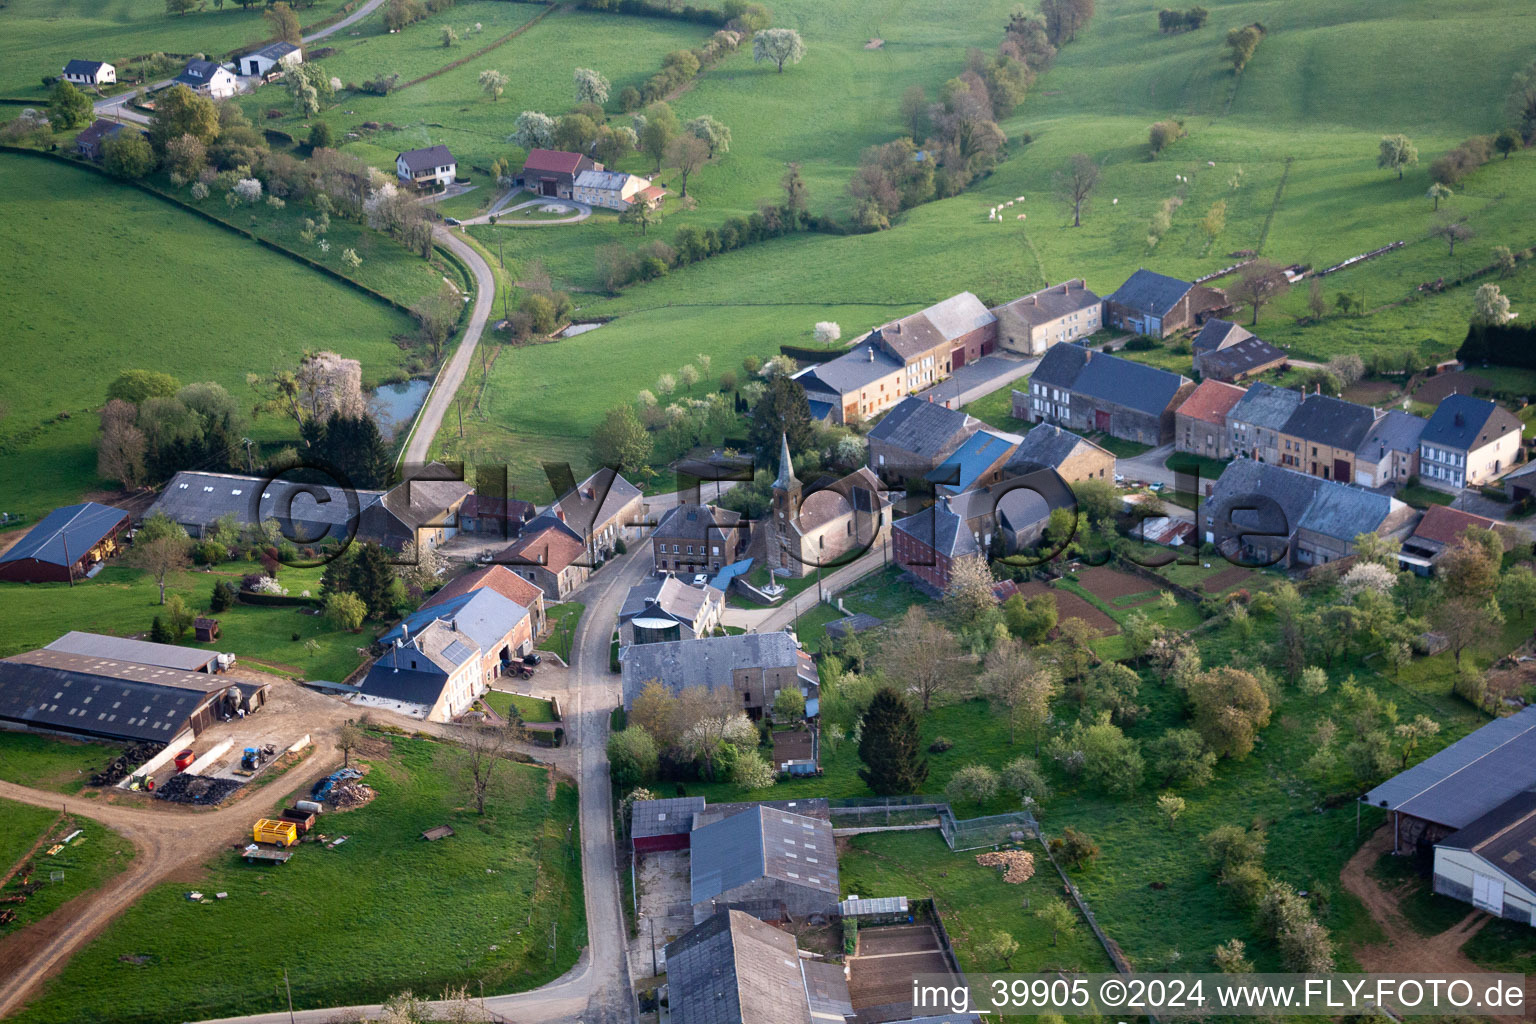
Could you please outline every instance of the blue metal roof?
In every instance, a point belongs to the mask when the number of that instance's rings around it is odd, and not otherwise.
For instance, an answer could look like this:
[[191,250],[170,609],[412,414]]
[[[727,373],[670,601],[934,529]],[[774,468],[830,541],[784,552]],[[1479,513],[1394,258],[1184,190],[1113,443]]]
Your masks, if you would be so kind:
[[970,490],[979,478],[1014,449],[1016,442],[987,431],[978,431],[938,466],[927,474],[926,480],[959,492]]
[[710,585],[724,592],[736,577],[745,575],[750,572],[753,565],[753,559],[748,558],[727,565],[718,570]]
[[1511,716],[1492,721],[1450,746],[1372,789],[1362,799],[1368,803],[1458,829],[1466,826],[1536,784],[1536,705]]
[[696,904],[762,877],[766,874],[761,815],[756,810],[733,815],[694,830],[690,843],[691,901]]
[[[123,510],[93,502],[86,502],[54,509],[0,558],[0,563],[30,559],[62,566],[78,560],[129,516]],[[64,557],[67,546],[68,558]]]

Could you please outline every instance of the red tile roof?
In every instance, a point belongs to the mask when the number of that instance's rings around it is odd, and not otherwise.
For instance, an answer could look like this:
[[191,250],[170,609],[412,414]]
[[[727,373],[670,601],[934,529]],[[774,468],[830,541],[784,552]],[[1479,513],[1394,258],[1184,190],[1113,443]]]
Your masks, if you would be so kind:
[[1233,385],[1214,380],[1205,380],[1200,383],[1176,411],[1180,414],[1217,425],[1225,426],[1227,414],[1245,394],[1245,390]]
[[458,577],[450,582],[424,602],[422,607],[434,607],[459,596],[481,588],[489,588],[525,608],[533,608],[543,593],[536,585],[518,576],[504,565],[490,565]]
[[504,561],[509,561],[514,557],[538,562],[552,573],[560,573],[584,554],[584,544],[560,526],[552,525],[521,538],[502,552],[499,557]]
[[533,149],[529,154],[524,165],[523,171],[541,171],[555,173],[576,174],[583,158],[582,154],[542,149]]
[[1493,520],[1444,506],[1431,505],[1414,531],[1414,536],[1445,545],[1454,545],[1461,534],[1469,527],[1491,529],[1498,524]]

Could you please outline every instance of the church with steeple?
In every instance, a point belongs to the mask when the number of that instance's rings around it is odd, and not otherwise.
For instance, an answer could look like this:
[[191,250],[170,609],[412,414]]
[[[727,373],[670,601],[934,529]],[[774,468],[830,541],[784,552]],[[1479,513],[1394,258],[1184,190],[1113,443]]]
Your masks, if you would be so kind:
[[768,520],[761,534],[764,540],[763,557],[770,570],[780,576],[802,577],[816,571],[818,565],[828,572],[885,542],[891,520],[889,496],[876,475],[865,466],[841,478],[826,477],[805,488],[795,474],[786,435],[782,435],[778,471],[774,482]]

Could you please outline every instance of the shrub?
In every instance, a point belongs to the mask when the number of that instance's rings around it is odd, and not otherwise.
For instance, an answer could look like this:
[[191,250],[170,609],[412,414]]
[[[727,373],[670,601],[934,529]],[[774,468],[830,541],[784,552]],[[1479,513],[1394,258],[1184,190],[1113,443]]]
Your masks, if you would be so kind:
[[962,768],[950,779],[945,788],[946,797],[953,803],[985,803],[996,796],[999,788],[999,777],[997,772],[989,766],[978,764],[971,764]]
[[953,742],[948,738],[944,736],[938,736],[928,747],[929,752],[934,753],[943,753],[953,747]]

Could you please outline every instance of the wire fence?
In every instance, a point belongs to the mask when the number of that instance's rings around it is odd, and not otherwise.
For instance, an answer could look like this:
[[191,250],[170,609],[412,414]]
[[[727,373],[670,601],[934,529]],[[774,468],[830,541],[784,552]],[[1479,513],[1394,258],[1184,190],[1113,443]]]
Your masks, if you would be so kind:
[[1027,810],[967,819],[957,819],[946,805],[940,816],[940,828],[946,842],[953,851],[966,851],[1038,836],[1037,820]]
[[831,814],[837,828],[855,828],[863,830],[908,829],[918,826],[937,827],[949,847],[954,851],[966,851],[1039,836],[1038,823],[1031,813],[1023,810],[1004,814],[964,819],[957,818],[948,802],[940,797],[920,795],[837,799],[829,801]]

